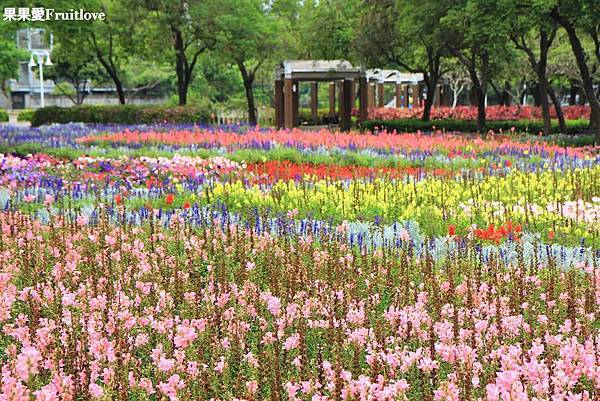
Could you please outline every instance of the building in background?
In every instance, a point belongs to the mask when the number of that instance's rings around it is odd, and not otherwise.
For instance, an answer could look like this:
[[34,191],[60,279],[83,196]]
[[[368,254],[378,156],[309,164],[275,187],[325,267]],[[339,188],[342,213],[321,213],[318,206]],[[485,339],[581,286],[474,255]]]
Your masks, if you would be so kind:
[[[39,108],[41,103],[39,77],[29,65],[30,58],[19,61],[18,79],[9,80],[10,96],[10,102],[5,98],[0,97],[0,108],[14,109],[14,110]],[[36,28],[26,28],[17,31],[16,40],[17,46],[29,53],[46,51],[51,53],[53,46],[53,34],[47,35],[44,29]],[[88,93],[83,104],[119,104],[114,87],[98,87],[88,84]],[[54,80],[44,79],[43,87],[45,102],[45,106],[56,106],[69,107],[75,105],[65,94],[58,93]],[[141,92],[127,100],[130,104],[155,104],[164,103],[167,99],[166,95]]]
[[[29,66],[29,58],[19,62],[18,79],[10,81],[10,93],[12,108],[16,109],[35,108],[40,106],[40,83],[39,78]],[[18,30],[16,36],[17,47],[30,53],[38,51],[40,52],[47,51],[51,53],[53,44],[51,34],[48,41],[44,29],[30,28]],[[44,79],[44,95],[49,101],[54,89],[54,81]],[[53,104],[50,100],[47,104]]]

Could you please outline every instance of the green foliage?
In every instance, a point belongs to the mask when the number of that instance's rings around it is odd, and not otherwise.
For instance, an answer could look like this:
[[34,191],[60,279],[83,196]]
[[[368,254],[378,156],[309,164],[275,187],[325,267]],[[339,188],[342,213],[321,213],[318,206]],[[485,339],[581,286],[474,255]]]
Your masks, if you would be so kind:
[[[404,119],[400,120],[370,120],[363,123],[362,128],[368,130],[382,130],[402,132],[412,132],[421,131],[428,132],[438,130],[450,132],[455,131],[470,133],[478,132],[477,122],[473,120],[456,120],[448,119],[428,121],[423,121],[415,119]],[[517,133],[524,133],[537,134],[543,130],[543,122],[540,120],[519,120],[515,121],[507,120],[500,121],[494,120],[486,121],[485,130],[490,130],[496,132],[503,132],[507,133],[513,131]],[[562,134],[577,134],[588,130],[589,122],[585,120],[571,120],[567,122],[567,132]],[[552,121],[552,132],[557,134],[560,133],[557,121]]]
[[358,58],[355,49],[354,44],[359,19],[363,4],[358,0],[326,0],[304,2],[298,29],[303,47],[302,51],[303,57],[315,59],[347,59],[352,60]]
[[20,112],[17,117],[17,121],[22,122],[27,121],[31,122],[33,115],[34,110],[30,109],[28,109]]
[[0,24],[0,90],[5,91],[6,89],[6,84],[7,80],[17,77],[19,62],[27,57],[27,53],[24,51],[16,47],[15,38],[15,30],[11,28],[10,24],[3,23],[5,24]]
[[117,106],[79,106],[67,108],[63,108],[54,106],[37,109],[33,114],[31,121],[33,126],[39,126],[44,124],[76,122],[91,123],[114,124],[161,123],[165,122],[174,123],[205,123],[209,121],[210,117],[210,110],[191,106],[179,107],[151,106],[125,105],[119,105]]
[[7,122],[9,121],[9,117],[7,112],[5,110],[1,109],[0,110],[0,122]]

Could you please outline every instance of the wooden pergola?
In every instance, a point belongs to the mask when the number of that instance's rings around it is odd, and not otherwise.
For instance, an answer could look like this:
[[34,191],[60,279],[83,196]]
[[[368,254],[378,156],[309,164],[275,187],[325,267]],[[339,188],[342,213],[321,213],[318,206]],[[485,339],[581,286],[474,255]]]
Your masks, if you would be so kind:
[[292,128],[298,125],[299,93],[299,82],[311,82],[311,112],[313,121],[317,122],[318,102],[318,82],[329,82],[329,111],[330,117],[335,117],[336,96],[336,84],[338,88],[338,104],[339,126],[342,131],[349,131],[351,127],[351,115],[355,99],[355,88],[357,83],[359,90],[359,123],[367,120],[367,83],[366,76],[360,68],[352,66],[348,61],[338,60],[288,60],[282,62],[276,70],[275,89],[275,120],[278,128]]
[[412,105],[419,105],[421,100],[421,93],[420,89],[423,79],[423,75],[419,73],[404,73],[397,70],[380,69],[367,70],[366,75],[369,86],[369,107],[384,107],[384,84],[395,84],[395,88],[396,108],[407,108],[411,104],[410,99],[412,96]]

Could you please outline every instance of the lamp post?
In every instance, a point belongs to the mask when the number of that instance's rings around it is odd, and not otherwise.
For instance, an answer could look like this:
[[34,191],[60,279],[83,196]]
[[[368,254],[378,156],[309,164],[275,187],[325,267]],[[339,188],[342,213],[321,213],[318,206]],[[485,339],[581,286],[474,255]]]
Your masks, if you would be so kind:
[[[39,51],[35,50],[31,52],[29,67],[32,68],[36,66],[34,59],[34,55],[37,56],[37,64],[39,68],[40,93],[40,104],[42,108],[45,107],[44,96],[44,90],[43,67],[44,65],[49,66],[53,65],[50,58],[50,53],[46,50]],[[44,63],[44,57],[46,57],[46,61]]]

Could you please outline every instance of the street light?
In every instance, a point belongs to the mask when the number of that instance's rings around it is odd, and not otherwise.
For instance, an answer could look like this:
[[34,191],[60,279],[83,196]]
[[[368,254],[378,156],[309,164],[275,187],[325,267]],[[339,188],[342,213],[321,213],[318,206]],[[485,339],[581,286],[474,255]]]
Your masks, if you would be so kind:
[[[44,99],[44,90],[43,67],[44,65],[49,66],[53,65],[50,58],[50,53],[46,50],[39,51],[35,50],[31,52],[29,67],[32,68],[36,66],[36,62],[34,60],[34,56],[37,56],[37,64],[39,68],[40,92],[40,104],[42,108],[45,106]],[[44,61],[44,57],[46,57],[45,63]]]

